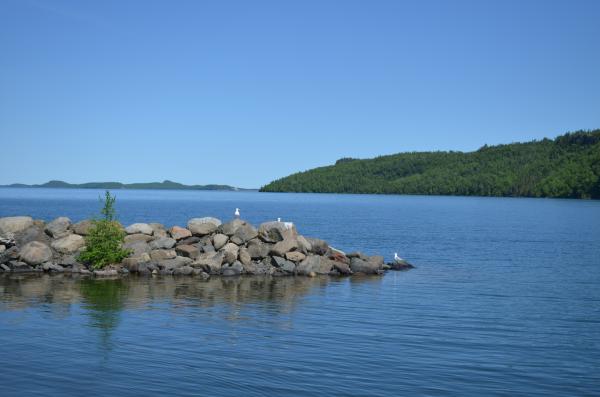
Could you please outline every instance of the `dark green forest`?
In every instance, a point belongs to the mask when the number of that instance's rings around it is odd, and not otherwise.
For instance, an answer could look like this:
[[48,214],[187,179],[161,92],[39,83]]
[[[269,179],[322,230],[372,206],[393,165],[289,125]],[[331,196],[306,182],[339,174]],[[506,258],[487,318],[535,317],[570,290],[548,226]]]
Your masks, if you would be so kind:
[[359,193],[486,196],[539,197],[600,199],[600,130],[568,132],[554,139],[490,146],[486,145],[474,152],[413,152],[382,156],[371,159],[342,158],[333,165],[322,167],[294,174],[272,182],[260,189],[265,192]]

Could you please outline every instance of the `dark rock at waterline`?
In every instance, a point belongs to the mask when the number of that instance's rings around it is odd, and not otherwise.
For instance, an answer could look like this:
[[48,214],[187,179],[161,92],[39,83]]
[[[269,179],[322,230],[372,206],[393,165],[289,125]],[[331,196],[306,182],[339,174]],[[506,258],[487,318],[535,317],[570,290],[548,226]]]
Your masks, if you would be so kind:
[[386,264],[389,266],[390,270],[399,271],[409,270],[414,268],[414,266],[408,262],[407,262],[403,260],[402,261],[394,262]]

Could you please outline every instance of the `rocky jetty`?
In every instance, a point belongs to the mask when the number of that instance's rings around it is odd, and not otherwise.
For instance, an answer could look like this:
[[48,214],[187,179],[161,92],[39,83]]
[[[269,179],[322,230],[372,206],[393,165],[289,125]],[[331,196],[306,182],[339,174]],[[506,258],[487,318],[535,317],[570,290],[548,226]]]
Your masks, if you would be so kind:
[[207,279],[214,275],[226,276],[255,275],[290,276],[295,275],[313,277],[317,275],[346,276],[357,274],[382,274],[388,270],[405,270],[413,267],[406,262],[385,264],[383,256],[368,256],[359,252],[345,253],[332,247],[325,241],[300,235],[292,223],[274,221],[263,223],[257,228],[244,220],[236,219],[226,223],[212,217],[190,219],[185,227],[173,226],[169,228],[157,223],[136,223],[123,228],[126,234],[123,245],[131,254],[120,263],[110,265],[101,270],[94,270],[77,259],[85,246],[85,238],[93,224],[88,219],[74,224],[67,217],[60,217],[48,223],[25,216],[0,218],[0,272],[41,272],[72,273],[97,276],[118,276],[132,273],[144,275],[181,275],[201,277]]

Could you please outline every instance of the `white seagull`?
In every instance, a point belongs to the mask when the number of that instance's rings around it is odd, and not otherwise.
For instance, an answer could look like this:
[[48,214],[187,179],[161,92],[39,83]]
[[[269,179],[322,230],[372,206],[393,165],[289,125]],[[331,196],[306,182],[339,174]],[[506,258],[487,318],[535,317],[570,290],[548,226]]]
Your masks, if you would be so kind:
[[240,218],[240,209],[238,208],[236,208],[234,214],[234,215],[236,218]]
[[394,259],[395,263],[402,263],[405,261],[400,257],[398,255],[396,251],[394,254]]
[[277,222],[281,222],[281,218],[279,216],[277,219]]

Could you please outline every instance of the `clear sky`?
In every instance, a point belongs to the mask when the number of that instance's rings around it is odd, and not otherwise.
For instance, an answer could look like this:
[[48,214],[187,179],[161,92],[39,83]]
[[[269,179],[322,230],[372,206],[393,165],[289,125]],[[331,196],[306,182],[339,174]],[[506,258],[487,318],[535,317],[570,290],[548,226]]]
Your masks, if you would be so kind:
[[139,182],[169,180],[192,184],[221,183],[255,188],[290,173],[332,163],[340,157],[366,157],[415,150],[473,150],[483,145],[552,137],[571,130],[600,128],[600,1],[341,1],[318,0],[278,1],[119,1],[0,0],[0,183],[40,183],[55,178],[71,182],[104,181]]

